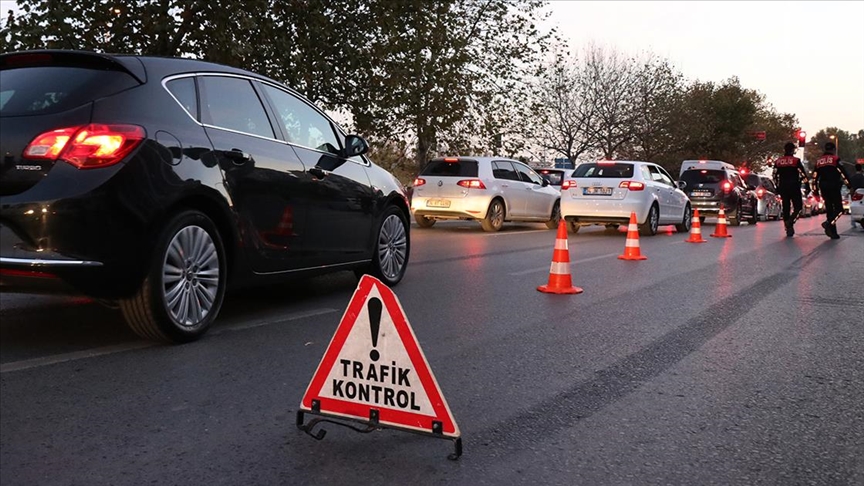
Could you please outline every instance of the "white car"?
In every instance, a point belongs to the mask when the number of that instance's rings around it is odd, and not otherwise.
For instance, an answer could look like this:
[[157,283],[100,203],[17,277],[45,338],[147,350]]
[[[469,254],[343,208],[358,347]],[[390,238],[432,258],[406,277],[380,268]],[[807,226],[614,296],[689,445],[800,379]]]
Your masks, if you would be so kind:
[[422,229],[433,226],[436,220],[455,219],[479,221],[485,231],[499,231],[505,221],[544,222],[549,229],[556,229],[560,219],[559,201],[560,192],[528,166],[518,161],[496,157],[448,157],[432,159],[424,168],[414,182],[411,207],[416,222]]
[[664,168],[654,163],[638,161],[601,161],[580,164],[563,184],[561,194],[561,213],[567,222],[571,232],[575,233],[584,225],[600,224],[612,229],[629,222],[631,214],[635,212],[641,235],[656,235],[659,226],[674,224],[678,232],[689,232],[691,221],[691,205],[688,197]]
[[864,230],[864,188],[858,188],[855,192],[850,195],[850,201],[849,214],[852,221],[852,226],[859,225]]

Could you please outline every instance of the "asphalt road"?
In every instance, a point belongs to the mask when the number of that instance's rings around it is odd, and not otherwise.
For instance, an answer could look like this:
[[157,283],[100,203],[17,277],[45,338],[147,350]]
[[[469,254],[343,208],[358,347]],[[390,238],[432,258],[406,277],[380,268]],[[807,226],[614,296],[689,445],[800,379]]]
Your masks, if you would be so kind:
[[412,229],[412,255],[407,277],[395,290],[460,428],[465,452],[459,461],[446,460],[453,443],[389,429],[364,435],[326,423],[327,437],[318,442],[293,426],[299,402],[358,282],[349,272],[230,296],[216,326],[199,342],[181,346],[150,345],[124,329],[117,313],[88,300],[7,294],[0,295],[0,482],[4,485],[56,485],[485,484],[864,485],[864,232],[850,230],[847,218],[840,222],[842,238],[832,242],[821,231],[822,216],[800,220],[796,238],[786,239],[778,221],[731,228],[732,239],[709,238],[713,223],[702,227],[708,243],[694,246],[673,230],[639,240],[644,262],[620,262],[626,233],[593,228],[569,236],[572,283],[585,289],[583,295],[548,295],[534,289],[547,281],[555,234],[541,225],[507,225],[500,233],[488,234],[472,223],[440,223],[429,230]]

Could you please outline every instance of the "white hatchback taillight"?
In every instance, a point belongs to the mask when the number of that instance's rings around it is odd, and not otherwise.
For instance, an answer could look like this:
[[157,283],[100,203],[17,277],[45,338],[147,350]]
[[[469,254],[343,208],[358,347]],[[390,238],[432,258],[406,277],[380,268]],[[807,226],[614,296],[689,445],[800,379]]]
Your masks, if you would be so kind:
[[466,180],[461,180],[457,182],[457,185],[463,187],[471,189],[486,189],[485,184],[479,179],[468,179]]
[[566,180],[562,182],[561,190],[567,190],[571,188],[576,188],[577,186],[576,182],[572,180]]
[[637,181],[623,181],[619,184],[619,188],[623,188],[627,189],[631,191],[642,191],[645,187],[644,183]]
[[125,157],[147,137],[143,128],[137,125],[105,124],[91,124],[86,126],[62,128],[42,133],[33,139],[24,150],[23,157],[28,159],[45,160],[63,160],[80,169],[85,169],[111,166],[119,162]]

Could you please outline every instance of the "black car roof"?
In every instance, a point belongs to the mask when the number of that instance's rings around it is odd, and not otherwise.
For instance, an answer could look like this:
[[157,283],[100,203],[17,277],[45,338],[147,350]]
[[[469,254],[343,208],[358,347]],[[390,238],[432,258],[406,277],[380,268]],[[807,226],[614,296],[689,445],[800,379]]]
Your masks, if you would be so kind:
[[245,70],[211,62],[185,58],[165,57],[101,53],[89,51],[63,50],[33,50],[0,54],[0,69],[12,67],[19,65],[37,65],[43,62],[57,63],[57,61],[75,63],[101,65],[113,64],[117,67],[121,67],[142,82],[147,82],[147,78],[151,76],[160,79],[169,75],[202,72],[214,72],[243,75],[281,85],[282,83],[258,74]]

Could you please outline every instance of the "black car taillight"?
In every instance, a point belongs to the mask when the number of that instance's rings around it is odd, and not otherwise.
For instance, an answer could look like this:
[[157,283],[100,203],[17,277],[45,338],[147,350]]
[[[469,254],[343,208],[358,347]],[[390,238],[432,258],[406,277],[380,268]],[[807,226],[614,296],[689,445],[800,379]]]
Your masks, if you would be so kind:
[[118,163],[147,137],[143,128],[136,125],[106,124],[91,124],[86,126],[62,128],[42,133],[33,139],[24,150],[23,157],[32,160],[63,160],[81,169],[105,167]]

